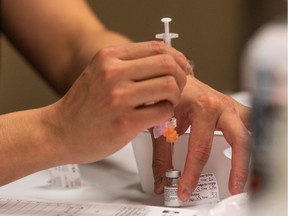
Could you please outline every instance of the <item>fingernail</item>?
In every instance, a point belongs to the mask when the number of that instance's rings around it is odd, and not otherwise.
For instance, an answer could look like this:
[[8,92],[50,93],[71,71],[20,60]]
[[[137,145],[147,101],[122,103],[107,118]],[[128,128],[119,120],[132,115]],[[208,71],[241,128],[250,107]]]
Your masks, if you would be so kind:
[[182,191],[181,195],[182,193],[182,197],[179,198],[184,202],[187,202],[189,199],[191,195],[191,191],[187,188],[186,188]]
[[193,70],[194,66],[193,62],[188,59],[187,58],[186,68],[185,66],[186,70],[186,74],[189,75],[194,75],[194,74]]

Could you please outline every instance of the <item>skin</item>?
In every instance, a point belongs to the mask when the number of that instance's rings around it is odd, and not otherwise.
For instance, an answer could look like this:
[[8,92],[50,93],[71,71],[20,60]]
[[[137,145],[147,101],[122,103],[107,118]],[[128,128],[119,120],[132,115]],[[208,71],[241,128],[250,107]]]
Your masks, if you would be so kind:
[[[232,167],[230,172],[229,187],[231,194],[243,193],[243,189],[247,180],[248,172],[248,167],[250,155],[250,149],[248,143],[249,135],[248,131],[249,123],[250,110],[230,97],[219,92],[202,83],[193,76],[187,77],[187,83],[182,93],[180,102],[175,109],[175,116],[177,119],[177,132],[182,135],[191,125],[191,131],[189,137],[188,150],[183,174],[178,187],[178,196],[183,201],[187,201],[197,185],[200,175],[209,158],[215,129],[223,132],[225,138],[232,148],[232,158],[231,163]],[[164,136],[154,140],[152,135],[153,143],[153,170],[155,182],[154,192],[158,194],[163,193],[165,183],[166,179],[164,177],[166,170],[173,168],[170,143],[166,143]]]
[[[159,124],[175,114],[178,124],[177,130],[181,135],[190,124],[192,128],[184,173],[179,186],[179,196],[183,201],[194,188],[200,173],[209,155],[214,128],[222,130],[233,149],[232,167],[230,179],[230,190],[234,193],[239,193],[247,177],[247,166],[249,155],[247,144],[247,126],[249,110],[230,98],[212,89],[189,74],[192,70],[183,54],[171,47],[159,42],[132,43],[128,38],[106,28],[83,0],[1,0],[1,23],[4,34],[47,81],[62,97],[56,102],[46,107],[0,115],[0,185],[6,184],[34,172],[55,166],[72,163],[86,163],[98,161],[122,148],[141,131]],[[156,183],[155,192],[160,194],[163,190],[163,173],[172,166],[167,144],[161,139],[154,140],[153,166]]]
[[[181,93],[186,83],[186,71],[187,61],[182,53],[160,42],[154,42],[132,43],[125,37],[105,29],[103,25],[93,14],[83,0],[40,0],[29,0],[25,1],[13,0],[1,0],[3,12],[1,18],[4,33],[32,64],[60,94],[64,94],[57,102],[45,107],[6,114],[0,116],[0,157],[3,162],[0,166],[0,184],[3,185],[37,171],[54,166],[71,163],[86,163],[100,160],[122,148],[142,130],[164,121],[167,117],[172,116],[174,108],[179,101]],[[152,101],[159,101],[149,106],[143,105]],[[65,10],[60,9],[65,6]],[[167,91],[163,92],[164,87]]]

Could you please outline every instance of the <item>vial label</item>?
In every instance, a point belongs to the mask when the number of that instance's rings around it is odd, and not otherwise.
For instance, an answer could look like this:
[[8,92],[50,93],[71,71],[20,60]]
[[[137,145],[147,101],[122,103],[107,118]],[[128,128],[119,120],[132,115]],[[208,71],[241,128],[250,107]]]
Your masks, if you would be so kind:
[[167,206],[172,207],[176,207],[180,206],[180,202],[178,198],[178,189],[177,187],[173,187],[165,186],[164,189],[164,205]]
[[190,206],[198,205],[203,204],[210,204],[214,203],[219,202],[220,198],[219,197],[219,190],[216,178],[214,174],[212,173],[207,173],[205,174],[201,174],[196,188],[195,189],[192,193],[188,201],[184,203],[179,200],[177,192],[178,192],[178,186],[165,186],[164,189],[164,205],[169,207]]
[[70,165],[66,165],[50,168],[49,170],[51,185],[55,187],[62,188],[76,188],[81,187],[81,178],[80,173],[79,166],[75,164],[68,164]]

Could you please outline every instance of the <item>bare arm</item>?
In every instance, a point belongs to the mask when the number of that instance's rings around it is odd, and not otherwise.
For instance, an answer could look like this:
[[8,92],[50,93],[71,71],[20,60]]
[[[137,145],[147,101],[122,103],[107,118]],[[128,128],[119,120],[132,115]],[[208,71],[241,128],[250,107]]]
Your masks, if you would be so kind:
[[98,18],[93,13],[87,4],[84,0],[40,0],[1,0],[2,11],[1,20],[4,32],[12,42],[28,60],[46,79],[60,94],[65,93],[81,72],[98,50],[104,47],[129,42],[129,39],[117,33],[107,30]]
[[[142,43],[134,43],[104,48],[97,52],[90,62],[65,95],[55,103],[45,107],[2,115],[0,115],[0,156],[1,160],[0,169],[0,186],[32,173],[46,168],[69,163],[88,163],[100,160],[122,148],[141,131],[160,123],[173,115],[174,108],[179,101],[181,93],[186,83],[186,77],[185,73],[187,61],[184,55],[171,47],[159,42],[146,42]],[[142,106],[152,101],[159,101],[148,106]]]
[[37,171],[58,165],[63,163],[61,156],[62,151],[60,150],[60,146],[56,146],[54,133],[48,123],[45,119],[50,119],[51,115],[47,111],[51,108],[42,108],[38,109],[18,112],[2,115],[0,115],[0,156],[1,160],[0,167],[0,185],[3,185],[19,178]]
[[[97,51],[104,47],[129,42],[129,40],[119,34],[107,30],[99,20],[92,12],[84,0],[40,0],[1,0],[1,23],[3,32],[7,37],[19,50],[23,55],[45,78],[60,94],[64,94],[70,87],[88,64]],[[1,161],[0,170],[1,170],[0,185],[5,184],[39,170],[54,166],[73,162],[63,147],[68,144],[62,139],[63,133],[62,126],[67,127],[64,125],[60,125],[61,110],[57,109],[55,103],[49,106],[37,109],[12,113],[4,115],[0,115],[0,155]],[[78,92],[83,91],[83,86]]]

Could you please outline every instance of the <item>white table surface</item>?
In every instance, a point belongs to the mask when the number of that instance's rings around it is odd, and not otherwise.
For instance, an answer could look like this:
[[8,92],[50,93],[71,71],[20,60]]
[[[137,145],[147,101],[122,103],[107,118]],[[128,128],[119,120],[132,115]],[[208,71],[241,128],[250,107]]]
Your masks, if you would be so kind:
[[[104,160],[96,163],[90,164],[80,165],[80,171],[83,183],[82,188],[70,189],[64,189],[52,187],[49,182],[50,179],[48,170],[41,171],[28,176],[6,185],[0,187],[0,197],[7,197],[29,199],[36,199],[49,201],[66,202],[91,202],[129,204],[145,205],[158,206],[163,206],[163,195],[150,195],[142,191],[136,163],[131,143],[128,144],[128,145],[118,152]],[[205,212],[213,206],[209,205],[203,205],[190,208],[198,209],[201,212]]]

